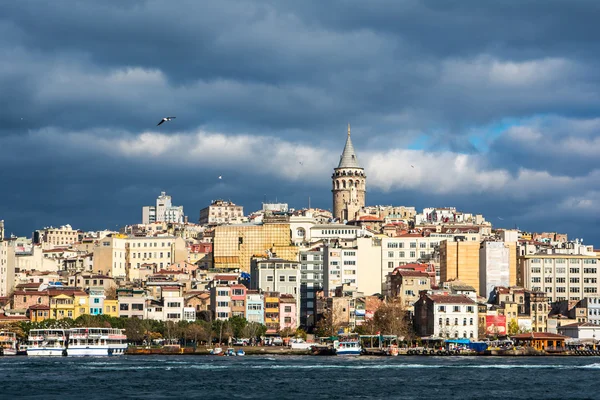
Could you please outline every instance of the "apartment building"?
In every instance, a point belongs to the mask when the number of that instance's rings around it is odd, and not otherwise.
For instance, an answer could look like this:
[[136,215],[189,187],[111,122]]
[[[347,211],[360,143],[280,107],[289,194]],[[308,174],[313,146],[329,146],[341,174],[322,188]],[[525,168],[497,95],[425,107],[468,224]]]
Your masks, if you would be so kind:
[[280,296],[280,300],[279,304],[280,308],[279,312],[280,318],[280,331],[287,330],[293,332],[298,328],[298,316],[297,303],[295,298],[291,295],[284,295],[286,294]]
[[251,262],[252,267],[251,272],[250,285],[252,290],[258,290],[266,292],[278,292],[282,294],[289,294],[297,298],[299,293],[300,281],[300,263],[296,261],[285,260],[278,258],[253,258]]
[[488,298],[493,291],[495,287],[500,286],[507,287],[516,285],[516,242],[508,243],[501,241],[485,241],[481,243],[479,251],[479,293],[484,297]]
[[440,282],[445,282],[458,280],[474,288],[478,289],[480,285],[479,272],[479,255],[480,243],[477,241],[468,241],[460,237],[455,237],[454,241],[444,240],[440,245]]
[[413,305],[420,297],[420,292],[424,290],[427,291],[431,289],[431,281],[428,273],[411,270],[403,270],[400,266],[393,271],[393,272],[388,275],[386,284],[387,288],[387,296],[400,298],[401,302],[407,311],[413,313],[414,309]]
[[144,319],[146,315],[146,295],[145,290],[134,288],[121,288],[117,290],[117,295],[119,306],[119,317]]
[[74,229],[68,224],[58,228],[50,227],[35,231],[33,235],[33,244],[40,244],[45,248],[50,248],[62,246],[68,246],[80,241],[83,237],[83,232]]
[[256,291],[250,291],[250,290],[246,292],[246,318],[249,323],[252,322],[261,324],[265,324],[264,316],[265,318],[265,300],[263,294],[259,293]]
[[326,297],[334,296],[336,288],[345,284],[353,286],[358,286],[358,249],[354,248],[343,248],[326,245],[324,248],[324,259],[323,264],[324,268],[323,285],[323,289]]
[[309,250],[303,251],[299,253],[301,274],[300,279],[300,297],[299,301],[300,307],[300,325],[307,327],[311,327],[315,325],[316,301],[316,293],[322,290],[323,286],[323,260],[324,256],[323,249],[323,245]]
[[546,293],[551,302],[566,300],[578,301],[588,296],[594,296],[600,293],[600,279],[599,256],[590,254],[558,254],[539,253],[519,256],[517,260],[518,268],[517,276],[518,284],[533,291],[540,291]]
[[235,224],[244,222],[245,218],[244,217],[243,206],[239,206],[230,201],[218,200],[214,200],[209,206],[200,210],[199,223],[201,225]]
[[160,196],[157,197],[155,206],[144,206],[142,209],[142,223],[148,225],[156,222],[177,223],[184,223],[184,215],[183,206],[173,206],[171,196],[166,195],[166,192],[161,192]]
[[280,306],[279,302],[280,298],[280,293],[276,292],[264,292],[264,323],[267,328],[266,334],[274,334],[278,332],[280,328]]
[[240,284],[231,285],[231,308],[232,316],[245,317],[246,315],[246,294],[247,290],[246,286]]
[[166,236],[148,237],[138,237],[123,235],[112,235],[101,240],[94,249],[93,269],[94,273],[104,274],[112,277],[133,280],[141,279],[139,271],[143,264],[154,264],[157,270],[163,269],[174,263],[187,261],[187,249],[185,241],[179,237]]
[[211,310],[214,314],[215,320],[225,320],[229,319],[232,315],[231,304],[231,287],[227,285],[221,284],[215,284],[210,289],[211,300],[210,302],[211,306]]

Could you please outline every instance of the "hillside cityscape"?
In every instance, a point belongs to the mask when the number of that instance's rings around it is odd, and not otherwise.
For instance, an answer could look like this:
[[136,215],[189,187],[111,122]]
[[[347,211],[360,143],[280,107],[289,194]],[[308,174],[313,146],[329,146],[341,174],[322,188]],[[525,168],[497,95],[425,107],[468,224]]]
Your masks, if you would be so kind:
[[[408,206],[366,206],[367,176],[355,151],[349,125],[345,144],[332,178],[332,211],[313,208],[291,209],[285,203],[264,203],[262,209],[246,214],[243,207],[229,200],[215,200],[199,211],[197,224],[163,191],[153,205],[140,207],[141,223],[128,225],[117,231],[84,232],[67,225],[36,230],[31,237],[6,237],[4,224],[0,221],[0,324],[30,323],[29,328],[45,326],[95,316],[117,319],[161,321],[165,323],[232,322],[226,332],[220,324],[219,340],[232,336],[289,337],[299,332],[320,336],[354,332],[396,334],[403,338],[489,340],[527,333],[541,337],[595,340],[595,329],[600,329],[599,250],[557,232],[526,232],[515,229],[495,228],[483,215],[473,214],[452,207],[416,209]],[[393,305],[403,323],[393,327],[373,324],[379,308]],[[152,337],[172,336],[164,327]],[[150,340],[148,335],[139,335],[132,340]],[[248,326],[256,327],[250,334],[241,330]]]

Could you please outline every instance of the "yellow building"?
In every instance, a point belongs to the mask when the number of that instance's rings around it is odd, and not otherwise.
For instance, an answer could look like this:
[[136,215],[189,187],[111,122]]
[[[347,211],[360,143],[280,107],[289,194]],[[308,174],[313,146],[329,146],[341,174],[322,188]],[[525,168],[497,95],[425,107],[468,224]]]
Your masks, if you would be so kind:
[[480,285],[479,278],[479,255],[480,243],[477,241],[449,241],[448,240],[440,242],[440,282],[446,282],[455,280],[459,280],[465,284],[477,289]]
[[264,292],[265,310],[265,324],[267,327],[267,334],[272,334],[276,333],[279,329],[280,324],[279,311],[279,292]]
[[240,269],[246,272],[250,272],[251,257],[259,254],[266,255],[269,250],[279,258],[290,260],[296,260],[298,255],[298,246],[291,246],[291,233],[289,223],[266,223],[264,224],[247,224],[225,225],[215,227],[214,236],[214,269]]
[[51,319],[59,319],[70,318],[74,319],[83,314],[89,313],[88,296],[86,292],[78,290],[62,290],[51,290],[49,293],[50,298],[49,302],[50,311],[49,315]]
[[104,302],[104,314],[113,317],[119,317],[119,307],[118,300],[111,300],[105,299]]

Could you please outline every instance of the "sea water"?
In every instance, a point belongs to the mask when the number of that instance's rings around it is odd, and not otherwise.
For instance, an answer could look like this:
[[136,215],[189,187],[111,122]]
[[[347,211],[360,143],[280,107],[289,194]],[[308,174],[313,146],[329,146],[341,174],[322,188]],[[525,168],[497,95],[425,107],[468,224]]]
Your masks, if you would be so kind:
[[104,357],[75,358],[9,357],[0,358],[0,399],[121,399],[125,398],[148,399],[238,398],[243,399],[388,399],[392,398],[415,399],[600,399],[600,357],[434,357],[426,356],[372,357],[256,356],[234,357],[198,356],[123,356],[114,358]]

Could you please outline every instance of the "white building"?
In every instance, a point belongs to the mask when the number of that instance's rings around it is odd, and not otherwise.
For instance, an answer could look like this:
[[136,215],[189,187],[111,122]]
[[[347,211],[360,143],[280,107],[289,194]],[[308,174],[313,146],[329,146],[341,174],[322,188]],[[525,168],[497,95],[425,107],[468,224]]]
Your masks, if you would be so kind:
[[563,335],[576,339],[594,341],[600,339],[600,325],[592,323],[587,322],[585,323],[574,323],[557,327],[557,333]]
[[231,224],[246,222],[248,220],[244,217],[243,206],[239,206],[230,201],[218,200],[214,200],[209,206],[200,210],[199,223],[201,225],[208,225]]
[[371,232],[358,226],[338,224],[321,224],[312,226],[310,230],[310,234],[306,240],[310,243],[315,243],[321,240],[332,242],[338,242],[342,245],[352,241],[360,237],[370,237],[375,236]]
[[587,310],[588,322],[592,323],[596,325],[600,325],[600,297],[595,296],[593,297],[587,297],[586,300]]
[[382,239],[381,248],[382,253],[381,257],[382,261],[382,277],[386,277],[390,273],[398,266],[414,263],[425,262],[430,262],[436,251],[438,251],[440,243],[445,240],[453,241],[456,236],[460,236],[464,237],[466,241],[480,241],[481,235],[478,233],[462,233],[454,234],[432,233],[428,236],[424,236],[419,233],[410,233],[396,237],[386,237]]
[[218,284],[210,288],[211,301],[210,305],[212,310],[214,313],[215,319],[220,320],[225,320],[229,319],[232,315],[231,306],[231,289],[228,285]]
[[417,335],[423,336],[429,336],[439,338],[453,339],[463,338],[476,340],[478,337],[478,308],[476,302],[464,295],[446,295],[424,294],[421,297],[414,305],[415,312],[414,317],[414,325]]
[[0,221],[0,297],[5,297],[9,295],[13,288],[15,275],[15,249],[13,241],[7,240],[4,239],[4,221]]
[[330,297],[334,296],[337,287],[347,284],[353,287],[358,287],[358,249],[354,248],[345,248],[326,246],[324,248],[324,255],[323,266],[324,270],[323,279],[323,289],[326,297]]
[[300,274],[300,263],[298,262],[275,258],[253,258],[251,261],[251,273],[250,290],[258,290],[262,292],[278,292],[281,294],[290,294],[299,300]]
[[493,291],[495,287],[510,287],[509,277],[510,249],[504,242],[496,241],[483,241],[479,251],[479,277],[480,279],[479,292],[488,298]]
[[179,223],[184,223],[184,215],[183,206],[173,206],[172,203],[171,196],[166,195],[166,192],[161,192],[161,195],[157,198],[155,206],[144,206],[142,209],[142,224],[148,224],[156,222]]
[[540,253],[521,256],[517,260],[517,284],[531,290],[545,292],[549,298],[551,302],[566,300],[573,300],[577,301],[589,296],[595,296],[600,294],[600,280],[599,255],[567,254],[558,254],[549,249],[546,253]]

